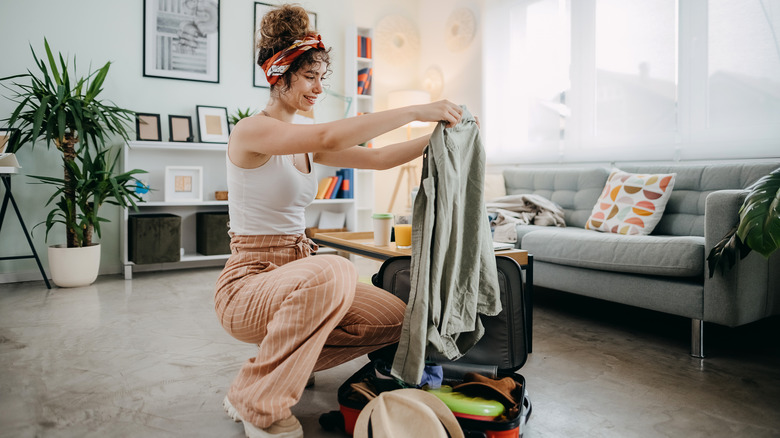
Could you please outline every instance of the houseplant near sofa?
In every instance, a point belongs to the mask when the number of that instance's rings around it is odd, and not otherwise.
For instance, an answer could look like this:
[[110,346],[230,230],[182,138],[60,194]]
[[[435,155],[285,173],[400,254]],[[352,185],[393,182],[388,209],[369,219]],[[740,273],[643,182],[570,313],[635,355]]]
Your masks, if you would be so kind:
[[[66,244],[49,247],[49,264],[53,281],[63,287],[89,285],[96,278],[99,266],[99,245],[92,242],[93,232],[101,236],[100,223],[108,221],[97,214],[99,209],[104,202],[129,208],[142,199],[134,191],[136,180],[134,175],[145,172],[137,169],[120,174],[114,174],[119,154],[112,156],[106,144],[115,135],[126,141],[129,137],[127,131],[135,113],[98,99],[110,67],[110,62],[81,78],[75,77],[75,58],[72,72],[61,53],[57,62],[45,38],[46,59],[39,59],[31,46],[31,50],[39,71],[37,75],[29,70],[24,74],[0,78],[0,82],[28,78],[30,83],[12,82],[11,86],[3,85],[15,93],[11,99],[18,104],[7,121],[10,127],[19,129],[20,134],[10,146],[11,151],[15,151],[27,144],[34,148],[36,141],[43,140],[49,150],[52,142],[61,154],[63,165],[63,179],[44,176],[34,177],[44,184],[53,185],[57,188],[46,205],[55,204],[45,221],[47,242],[49,233],[56,223],[64,224],[66,231]],[[89,263],[80,255],[67,254],[62,259],[70,264],[64,267],[57,265],[59,248],[80,254],[87,252]],[[83,278],[74,278],[76,268],[87,268]]]
[[722,269],[734,267],[737,255],[743,260],[753,249],[767,258],[780,248],[780,167],[760,179],[746,189],[747,193],[744,201],[739,211],[740,221],[711,250],[708,257],[709,276],[712,277],[718,267]]

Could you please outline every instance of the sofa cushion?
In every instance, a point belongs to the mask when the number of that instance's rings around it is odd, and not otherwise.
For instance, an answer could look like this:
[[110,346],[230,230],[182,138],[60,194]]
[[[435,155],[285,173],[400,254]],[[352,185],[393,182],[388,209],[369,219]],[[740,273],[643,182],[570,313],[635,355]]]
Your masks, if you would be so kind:
[[661,218],[674,185],[675,174],[640,174],[625,172],[615,168],[609,176],[601,194],[594,206],[591,214],[584,228],[612,233],[646,235],[651,233]]
[[500,197],[506,196],[506,188],[503,174],[499,173],[495,174],[485,174],[484,191],[484,196],[486,203]]
[[705,259],[704,238],[696,236],[658,236],[626,235],[606,233],[570,227],[568,228],[546,228],[528,232],[522,238],[521,247],[533,255],[535,260],[569,266],[608,271],[680,277],[703,276]]
[[578,168],[565,169],[557,168],[550,169],[538,168],[512,168],[503,170],[507,195],[524,194],[533,194],[541,196],[559,205],[564,211],[564,218],[567,226],[584,227],[593,207],[601,192],[609,172],[603,168],[590,168],[586,169]]
[[654,235],[683,235],[704,236],[704,225],[705,203],[707,196],[714,191],[730,189],[742,189],[748,186],[753,182],[777,168],[777,161],[762,163],[727,164],[645,165],[620,165],[621,169],[628,172],[641,173],[676,173],[674,189],[668,202],[663,216],[653,232]]

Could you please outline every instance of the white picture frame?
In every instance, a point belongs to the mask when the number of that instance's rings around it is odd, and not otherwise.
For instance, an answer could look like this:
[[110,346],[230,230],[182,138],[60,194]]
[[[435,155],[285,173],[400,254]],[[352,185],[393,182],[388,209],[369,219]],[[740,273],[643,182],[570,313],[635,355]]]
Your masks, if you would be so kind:
[[191,203],[203,201],[203,166],[165,166],[165,202],[174,202]]
[[229,129],[227,107],[222,107],[197,105],[196,108],[200,141],[203,143],[227,143],[229,138]]

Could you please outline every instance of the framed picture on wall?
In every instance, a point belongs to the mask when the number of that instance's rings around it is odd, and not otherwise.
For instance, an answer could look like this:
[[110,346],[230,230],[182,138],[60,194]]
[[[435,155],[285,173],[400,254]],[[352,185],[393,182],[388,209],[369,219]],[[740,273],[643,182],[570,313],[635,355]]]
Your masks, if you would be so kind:
[[165,202],[201,202],[203,198],[203,186],[202,182],[203,176],[203,166],[165,166]]
[[229,133],[227,107],[206,106],[198,105],[196,108],[198,122],[200,141],[206,143],[228,143]]
[[160,116],[159,114],[145,113],[136,113],[136,139],[140,141],[162,141],[161,135]]
[[219,16],[220,0],[144,0],[143,47],[143,76],[219,83]]
[[[277,6],[271,4],[259,2],[254,2],[254,19],[253,40],[254,54],[253,63],[254,67],[253,74],[253,87],[270,88],[270,86],[261,67],[257,65],[257,59],[259,52],[257,48],[257,39],[259,35],[259,31],[262,18],[265,14]],[[317,29],[317,17],[316,13],[308,12],[310,23],[310,27],[313,31]]]
[[193,142],[194,140],[192,126],[192,118],[189,116],[173,115],[169,115],[169,124],[170,142]]

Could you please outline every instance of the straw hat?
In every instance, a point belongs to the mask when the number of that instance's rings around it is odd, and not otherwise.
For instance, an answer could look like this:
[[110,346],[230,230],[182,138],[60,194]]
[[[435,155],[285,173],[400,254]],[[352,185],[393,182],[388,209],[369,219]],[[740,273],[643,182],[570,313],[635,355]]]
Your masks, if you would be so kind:
[[[464,438],[464,435],[454,415],[446,405],[435,396],[419,389],[408,388],[383,392],[364,407],[357,419],[354,431],[354,438],[406,438],[411,437],[448,438],[448,431],[451,438]],[[369,436],[369,427],[372,432]]]

